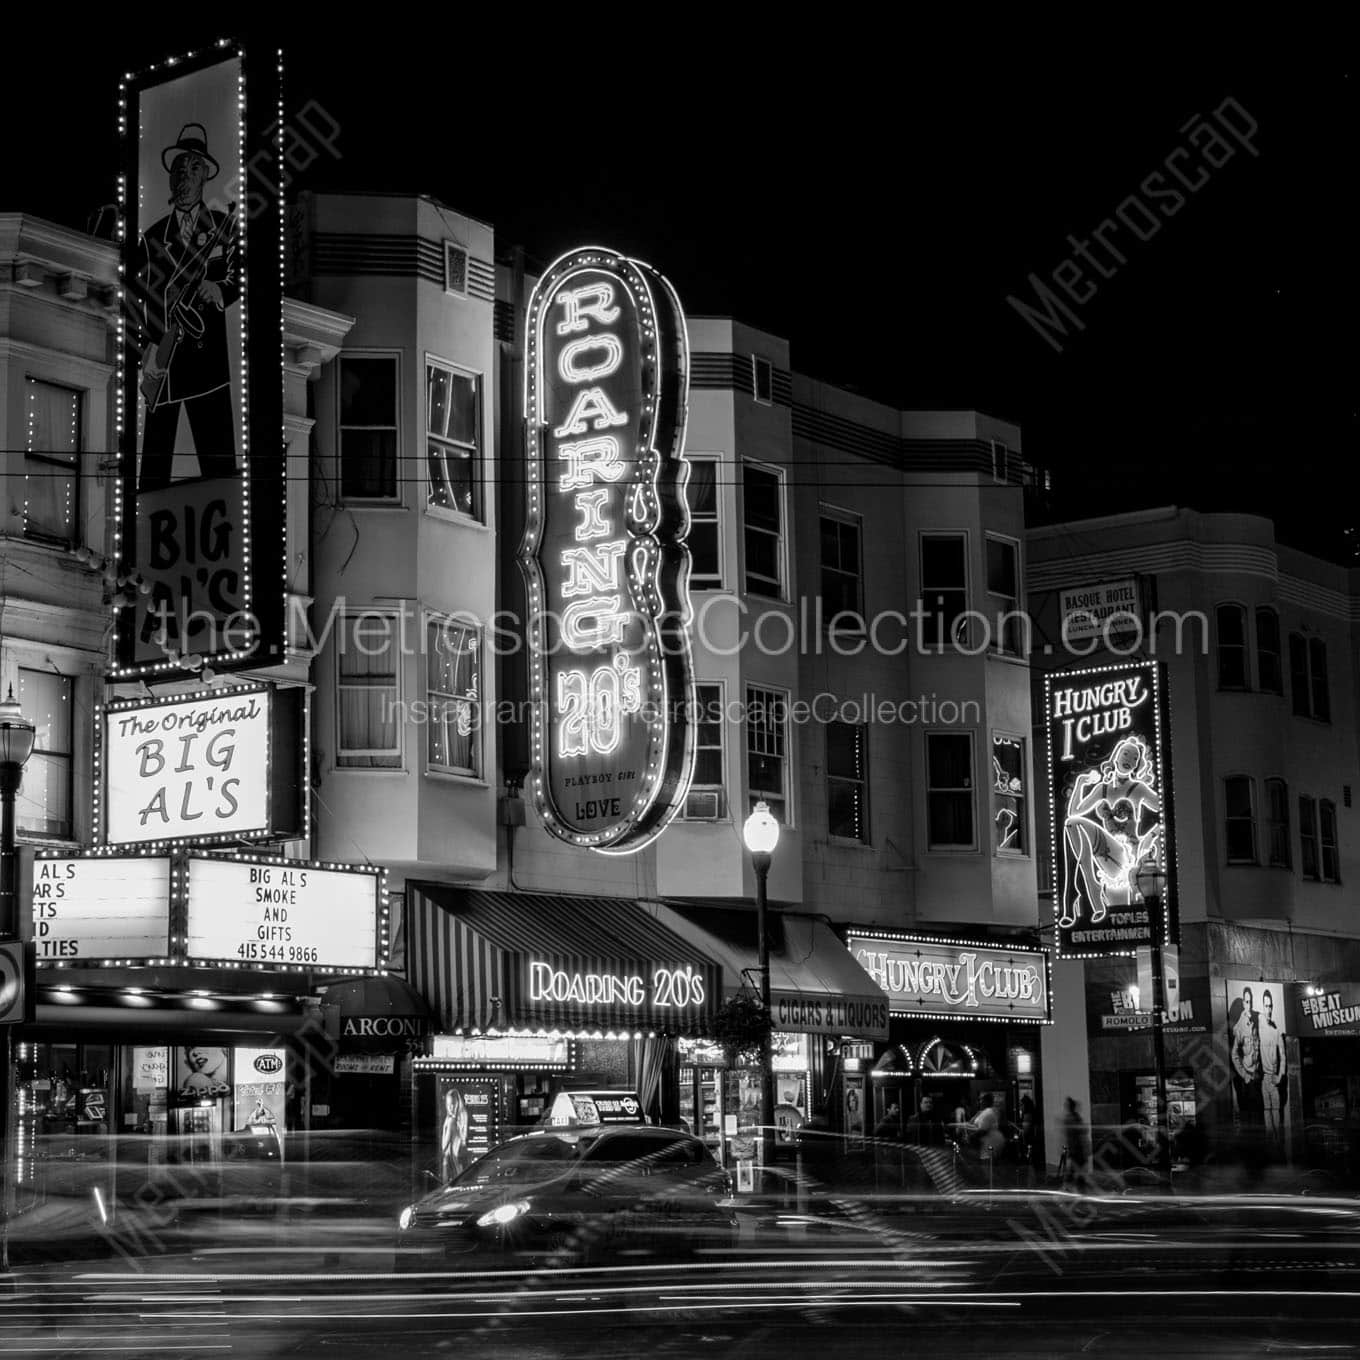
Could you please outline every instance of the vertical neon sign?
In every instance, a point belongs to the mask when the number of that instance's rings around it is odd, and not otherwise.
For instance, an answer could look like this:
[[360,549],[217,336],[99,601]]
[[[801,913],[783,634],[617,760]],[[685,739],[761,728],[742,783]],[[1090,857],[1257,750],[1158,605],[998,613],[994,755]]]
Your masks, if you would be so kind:
[[607,853],[631,853],[656,838],[683,804],[693,764],[692,675],[689,646],[687,465],[683,457],[689,358],[683,314],[672,286],[650,266],[592,246],[562,256],[544,272],[529,300],[526,378],[527,523],[519,558],[528,581],[534,802],[547,828],[565,842]]

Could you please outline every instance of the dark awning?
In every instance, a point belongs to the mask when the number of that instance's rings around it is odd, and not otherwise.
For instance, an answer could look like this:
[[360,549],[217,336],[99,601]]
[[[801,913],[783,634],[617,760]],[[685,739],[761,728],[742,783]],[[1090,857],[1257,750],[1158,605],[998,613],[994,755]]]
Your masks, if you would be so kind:
[[[888,997],[856,961],[824,919],[785,911],[771,911],[768,916],[771,994],[775,1030],[884,1039],[888,1033]],[[724,991],[728,994],[759,986],[757,914],[748,907],[649,902],[642,904],[663,925],[686,936],[722,963]]]
[[323,993],[323,1013],[328,1033],[340,1039],[344,1045],[390,1049],[409,1039],[429,1033],[430,1009],[424,998],[398,974],[368,976],[332,984]]
[[470,891],[428,884],[408,884],[408,974],[446,1030],[563,1030],[579,1032],[654,1031],[683,1034],[704,1034],[720,997],[721,971],[717,963],[686,935],[672,930],[631,900],[560,895]]

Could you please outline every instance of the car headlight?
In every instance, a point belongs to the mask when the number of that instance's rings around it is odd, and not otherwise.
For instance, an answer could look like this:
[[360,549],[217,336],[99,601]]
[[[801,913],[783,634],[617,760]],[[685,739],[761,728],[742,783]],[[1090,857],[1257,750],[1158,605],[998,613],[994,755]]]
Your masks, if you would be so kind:
[[500,1205],[480,1215],[476,1221],[477,1227],[502,1226],[511,1222],[528,1211],[531,1207],[529,1201],[521,1200]]
[[401,1212],[399,1216],[399,1228],[404,1231],[410,1227],[414,1214],[414,1206],[407,1205]]

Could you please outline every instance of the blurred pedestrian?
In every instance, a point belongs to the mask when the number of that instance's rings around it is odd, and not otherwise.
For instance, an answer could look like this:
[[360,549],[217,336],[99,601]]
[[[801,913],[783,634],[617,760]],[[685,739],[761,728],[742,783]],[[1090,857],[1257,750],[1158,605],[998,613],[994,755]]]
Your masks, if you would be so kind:
[[1065,1101],[1063,1121],[1066,1164],[1064,1185],[1074,1184],[1079,1190],[1086,1187],[1090,1152],[1089,1133],[1075,1098],[1067,1097]]
[[897,1101],[892,1101],[884,1112],[883,1116],[874,1127],[872,1135],[875,1139],[898,1139],[901,1134],[901,1107]]

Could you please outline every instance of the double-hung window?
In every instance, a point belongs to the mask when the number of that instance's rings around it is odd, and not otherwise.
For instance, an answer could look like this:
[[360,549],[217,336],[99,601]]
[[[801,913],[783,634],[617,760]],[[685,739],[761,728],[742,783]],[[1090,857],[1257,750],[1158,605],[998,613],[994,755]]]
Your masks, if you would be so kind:
[[1312,718],[1324,722],[1330,722],[1330,705],[1326,643],[1324,639],[1293,632],[1289,638],[1292,710],[1295,715]]
[[692,716],[695,732],[695,759],[693,776],[685,807],[685,817],[702,820],[714,820],[726,816],[724,750],[724,721],[723,686],[718,683],[698,682],[695,687],[695,710]]
[[747,462],[743,466],[745,573],[746,592],[781,599],[784,593],[783,494],[783,477],[775,470]]
[[1225,833],[1228,864],[1258,864],[1256,833],[1254,782],[1249,776],[1230,776],[1224,779],[1225,807]]
[[24,714],[35,726],[34,742],[17,799],[16,818],[18,829],[31,835],[66,840],[73,839],[73,679],[50,671],[19,668],[18,702]]
[[721,462],[717,456],[687,454],[690,471],[688,490],[691,525],[687,540],[691,558],[690,585],[697,589],[723,589],[718,484]]
[[758,800],[766,802],[772,814],[781,824],[788,825],[788,733],[788,698],[783,692],[756,686],[748,686],[746,691],[747,771],[748,792],[752,808]]
[[867,725],[831,722],[826,725],[828,830],[830,836],[867,843],[870,841],[868,809]]
[[79,484],[82,437],[82,394],[78,391],[29,377],[26,381],[23,530],[26,537],[58,545],[79,546]]
[[992,767],[994,842],[996,852],[1024,854],[1026,850],[1025,760],[1023,738],[994,734],[992,738]]
[[1245,608],[1239,604],[1225,603],[1217,606],[1216,613],[1218,673],[1218,688],[1225,690],[1243,690],[1248,688],[1246,614]]
[[1268,866],[1287,868],[1291,867],[1288,790],[1285,780],[1275,778],[1265,779],[1267,826]]
[[345,615],[337,632],[337,766],[344,768],[399,768],[402,763],[402,725],[399,721],[399,661],[396,618],[380,613]]
[[991,645],[994,652],[1019,657],[1024,651],[1024,632],[1026,621],[1020,610],[1019,548],[1014,540],[987,535],[986,543],[987,592],[990,607],[988,623],[992,631]]
[[480,519],[481,449],[481,377],[432,360],[427,362],[427,462],[428,472],[427,505],[442,510],[453,511],[473,519]]
[[1257,656],[1258,684],[1261,692],[1283,695],[1283,684],[1280,625],[1278,612],[1270,606],[1259,606],[1256,610]]
[[943,650],[945,646],[967,642],[964,617],[967,608],[967,570],[966,561],[967,537],[960,533],[923,533],[920,539],[921,617],[921,644],[927,650]]
[[427,690],[427,770],[478,778],[481,772],[480,748],[481,732],[481,632],[476,626],[451,620],[430,620],[427,624],[426,668]]
[[821,591],[824,624],[831,626],[834,622],[839,629],[859,631],[863,626],[862,572],[861,567],[861,530],[859,517],[823,507],[820,517]]
[[968,733],[926,733],[928,846],[932,849],[976,848],[972,734]]
[[342,499],[399,501],[400,493],[397,471],[398,435],[398,359],[396,355],[368,356],[341,355],[338,362],[340,487]]

